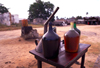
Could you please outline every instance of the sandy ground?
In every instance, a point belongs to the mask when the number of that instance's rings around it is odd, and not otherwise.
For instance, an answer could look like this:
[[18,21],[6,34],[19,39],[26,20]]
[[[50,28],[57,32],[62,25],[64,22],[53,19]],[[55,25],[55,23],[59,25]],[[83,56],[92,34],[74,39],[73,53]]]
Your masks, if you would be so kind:
[[[0,68],[37,68],[37,62],[33,55],[29,53],[30,50],[35,49],[36,46],[34,42],[34,39],[25,40],[19,36],[21,36],[21,30],[13,30],[11,31],[0,31]],[[92,44],[92,45],[89,49],[86,55],[85,62],[85,67],[88,68],[92,68],[99,54],[97,51],[96,47],[100,46],[96,44],[96,45],[93,44],[98,43],[99,43],[100,35],[100,25],[93,25],[87,26],[89,25],[86,25],[82,26],[78,26],[78,27],[81,31],[81,36],[82,38],[80,40],[81,43],[87,43],[88,40],[89,44],[93,43]],[[57,33],[61,38],[62,39],[63,39],[64,33],[68,31],[70,28],[70,26],[64,26],[62,27],[56,27],[57,29]],[[43,63],[43,68],[56,68],[52,66],[43,62],[42,65]],[[37,30],[39,34],[43,34],[43,28],[34,28],[37,29]],[[71,67],[74,68],[79,68],[80,65],[77,65],[75,64]],[[81,59],[77,60],[80,62]],[[92,53],[94,49],[94,51],[96,52]],[[97,52],[97,54],[94,53]]]

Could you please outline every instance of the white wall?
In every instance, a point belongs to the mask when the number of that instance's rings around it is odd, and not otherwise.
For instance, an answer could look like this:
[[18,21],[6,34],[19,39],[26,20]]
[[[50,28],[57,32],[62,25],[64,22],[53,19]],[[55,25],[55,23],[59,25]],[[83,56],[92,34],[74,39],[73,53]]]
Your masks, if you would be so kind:
[[13,15],[11,15],[11,22],[10,20],[10,16],[9,12],[1,14],[0,15],[0,23],[5,25],[10,26],[12,21],[12,23],[19,23],[19,16],[17,14]]
[[0,23],[5,25],[10,26],[11,25],[10,21],[9,12],[1,14],[0,15]]
[[9,12],[5,13],[3,15],[4,18],[3,23],[7,25],[8,26],[12,25],[11,24],[10,21],[10,17]]
[[19,23],[19,16],[16,14],[12,16],[14,16],[14,23]]

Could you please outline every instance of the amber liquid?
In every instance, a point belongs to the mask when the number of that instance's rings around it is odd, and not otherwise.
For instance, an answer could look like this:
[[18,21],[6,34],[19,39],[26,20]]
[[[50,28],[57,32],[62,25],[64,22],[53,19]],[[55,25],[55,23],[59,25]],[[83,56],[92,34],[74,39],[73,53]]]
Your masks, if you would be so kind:
[[65,33],[64,38],[65,50],[68,52],[77,52],[79,47],[79,35],[72,34],[70,30],[69,34],[71,35],[66,34]]
[[27,19],[23,19],[22,21],[22,25],[23,27],[28,26],[28,22]]

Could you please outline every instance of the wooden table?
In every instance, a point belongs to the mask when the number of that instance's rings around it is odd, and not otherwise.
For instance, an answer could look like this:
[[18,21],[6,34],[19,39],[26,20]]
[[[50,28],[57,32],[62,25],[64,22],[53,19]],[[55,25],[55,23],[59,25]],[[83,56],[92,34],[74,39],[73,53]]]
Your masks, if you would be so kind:
[[73,64],[81,57],[82,57],[81,62],[81,68],[85,68],[84,63],[85,57],[85,53],[86,53],[88,49],[91,45],[87,44],[81,44],[80,42],[79,47],[79,48],[78,52],[74,53],[70,53],[65,51],[64,46],[64,44],[60,47],[59,54],[57,58],[53,59],[46,59],[43,55],[42,53],[35,52],[37,51],[35,49],[28,52],[34,55],[38,62],[38,68],[42,68],[42,61],[52,65],[56,66],[56,68],[68,68]]

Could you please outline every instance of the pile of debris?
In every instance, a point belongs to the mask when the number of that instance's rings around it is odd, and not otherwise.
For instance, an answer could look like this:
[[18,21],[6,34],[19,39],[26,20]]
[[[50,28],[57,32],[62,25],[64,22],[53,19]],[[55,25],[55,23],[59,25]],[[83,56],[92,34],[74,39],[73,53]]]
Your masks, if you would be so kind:
[[39,35],[36,29],[32,29],[32,26],[28,26],[28,22],[27,19],[23,19],[22,22],[21,34],[21,38],[22,36],[25,40],[28,39],[32,39],[33,38],[34,39],[39,38]]

